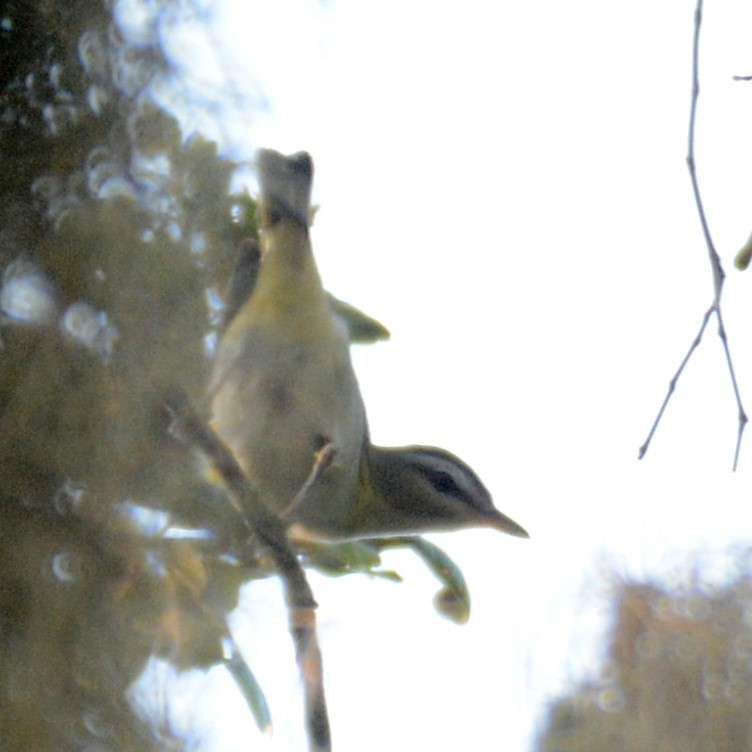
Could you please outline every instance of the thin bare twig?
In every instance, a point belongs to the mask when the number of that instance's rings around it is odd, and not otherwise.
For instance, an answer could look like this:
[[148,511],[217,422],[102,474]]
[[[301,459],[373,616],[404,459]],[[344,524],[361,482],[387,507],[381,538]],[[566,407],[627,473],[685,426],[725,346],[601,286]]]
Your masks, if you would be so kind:
[[736,402],[738,411],[738,428],[736,445],[734,454],[733,471],[737,469],[744,429],[748,421],[748,417],[743,407],[741,396],[729,346],[721,309],[719,305],[716,309],[716,314],[718,321],[718,335],[722,342]]
[[709,229],[697,177],[694,146],[695,142],[695,130],[697,107],[700,89],[699,84],[699,48],[702,13],[702,0],[698,0],[695,15],[695,21],[693,47],[692,86],[690,112],[688,132],[688,147],[686,160],[696,206],[707,248],[713,276],[714,295],[713,308],[719,308],[725,275]]
[[284,524],[263,502],[255,488],[249,482],[233,455],[207,423],[198,417],[184,394],[178,392],[170,396],[166,404],[173,421],[171,430],[201,451],[225,483],[233,506],[240,512],[249,533],[266,546],[283,583],[288,610],[289,628],[295,645],[296,657],[303,681],[308,735],[311,752],[331,752],[331,737],[323,681],[323,664],[316,631],[316,601],[295,551],[288,540]]
[[696,207],[708,253],[713,280],[713,302],[704,315],[699,331],[669,384],[668,390],[661,407],[645,441],[639,450],[638,458],[642,459],[646,453],[680,377],[691,356],[699,345],[711,315],[715,314],[718,321],[718,334],[722,342],[738,410],[738,432],[733,464],[733,470],[737,469],[743,433],[748,419],[743,406],[721,311],[721,300],[725,276],[721,261],[714,244],[709,228],[699,187],[695,158],[695,129],[698,99],[700,90],[699,83],[699,48],[702,14],[703,0],[698,0],[695,11],[692,62],[692,87],[688,134],[688,149],[686,158]]
[[676,386],[677,382],[695,349],[699,346],[705,329],[712,314],[716,307],[712,306],[705,313],[699,330],[672,379],[670,380],[667,393],[645,441],[639,449],[638,459],[642,459],[646,453],[658,426],[661,420]]

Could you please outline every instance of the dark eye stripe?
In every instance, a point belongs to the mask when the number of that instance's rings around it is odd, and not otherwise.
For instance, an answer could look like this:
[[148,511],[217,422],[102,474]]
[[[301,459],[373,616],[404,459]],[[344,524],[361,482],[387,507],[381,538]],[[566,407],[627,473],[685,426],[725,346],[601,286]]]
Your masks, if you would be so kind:
[[426,478],[437,491],[460,500],[465,501],[469,500],[468,494],[461,489],[450,473],[421,465],[415,465],[415,469],[425,478]]

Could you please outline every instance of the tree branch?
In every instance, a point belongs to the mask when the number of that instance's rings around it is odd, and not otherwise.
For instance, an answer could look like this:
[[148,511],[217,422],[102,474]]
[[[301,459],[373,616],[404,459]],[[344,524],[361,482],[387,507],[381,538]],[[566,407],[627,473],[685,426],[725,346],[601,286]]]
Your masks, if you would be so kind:
[[199,449],[224,481],[231,501],[242,517],[250,534],[266,546],[283,583],[288,611],[288,623],[295,647],[297,661],[304,685],[307,730],[311,752],[331,752],[331,735],[323,682],[323,664],[317,637],[315,611],[317,604],[296,553],[288,540],[284,524],[264,503],[239,466],[233,455],[207,423],[199,418],[183,393],[174,393],[165,403],[173,420],[171,431]]
[[699,48],[702,19],[703,0],[698,0],[694,16],[694,30],[692,60],[692,84],[688,136],[687,163],[696,207],[708,253],[713,282],[713,302],[704,315],[699,331],[671,381],[665,398],[645,441],[639,449],[638,458],[642,459],[645,455],[677,384],[678,380],[692,355],[698,346],[711,315],[715,314],[718,321],[718,333],[723,345],[727,365],[738,410],[738,431],[733,463],[733,470],[737,469],[743,434],[748,419],[743,406],[721,311],[721,300],[725,276],[721,261],[714,244],[708,225],[697,176],[695,156],[695,130],[697,110],[700,89],[699,84]]

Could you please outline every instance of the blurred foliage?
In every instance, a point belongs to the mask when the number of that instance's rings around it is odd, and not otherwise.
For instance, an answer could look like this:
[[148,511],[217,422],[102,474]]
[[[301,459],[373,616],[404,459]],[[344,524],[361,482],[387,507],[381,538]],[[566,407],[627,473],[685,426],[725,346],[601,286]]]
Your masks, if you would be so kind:
[[[177,386],[202,410],[212,340],[221,325],[221,299],[241,242],[257,235],[253,201],[230,193],[236,164],[218,155],[216,145],[195,134],[186,138],[177,120],[160,105],[173,73],[160,45],[166,26],[201,15],[189,0],[80,0],[0,0],[0,375],[0,746],[4,752],[19,750],[121,750],[178,749],[184,744],[159,723],[144,721],[127,700],[127,692],[152,657],[162,658],[180,669],[226,664],[263,728],[270,722],[262,691],[238,654],[230,650],[225,616],[235,607],[242,583],[271,573],[267,560],[236,538],[243,527],[220,490],[206,482],[202,465],[190,449],[171,435],[163,398]],[[380,550],[397,545],[393,540],[303,552],[306,562],[334,575],[355,572],[400,579],[381,569]],[[409,543],[431,566],[460,610],[442,609],[462,621],[469,604],[460,571],[436,549]],[[332,301],[357,338],[372,341],[389,335],[382,326],[339,301]]]
[[[7,0],[0,5],[0,269],[0,666],[0,743],[3,750],[159,749],[176,744],[168,729],[151,727],[134,713],[125,694],[151,656],[164,656],[180,669],[222,662],[226,614],[236,606],[239,587],[249,575],[232,556],[233,512],[204,481],[193,454],[169,435],[163,404],[164,391],[179,383],[200,405],[207,371],[206,337],[212,329],[206,291],[218,285],[231,267],[239,234],[229,182],[237,165],[218,157],[216,147],[198,136],[185,140],[177,122],[156,103],[152,88],[170,74],[156,34],[167,10],[179,11],[186,3],[145,3],[138,39],[129,41],[113,20],[111,3]],[[215,532],[202,537],[180,535],[183,529]]]
[[553,704],[537,747],[540,752],[599,752],[603,750],[681,752],[744,752],[752,748],[752,575],[746,553],[735,562],[736,571],[726,584],[706,584],[696,569],[689,572],[681,585],[670,587],[654,582],[616,581],[611,597],[614,612],[606,661],[597,680],[583,684]]

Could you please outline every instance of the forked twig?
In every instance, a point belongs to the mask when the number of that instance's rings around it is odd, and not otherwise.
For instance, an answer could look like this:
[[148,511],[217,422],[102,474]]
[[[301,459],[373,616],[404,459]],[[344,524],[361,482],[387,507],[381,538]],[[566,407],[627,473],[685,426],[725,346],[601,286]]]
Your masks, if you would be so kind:
[[307,728],[311,752],[331,752],[331,737],[323,681],[323,664],[316,631],[316,602],[297,555],[288,540],[284,524],[263,502],[257,491],[248,480],[232,454],[208,424],[197,415],[184,394],[175,392],[165,403],[173,421],[171,430],[201,451],[225,483],[232,503],[240,513],[250,534],[266,546],[283,583],[288,611],[289,628],[294,642],[297,662],[303,679]]
[[699,330],[676,372],[670,381],[667,393],[645,441],[639,449],[638,458],[642,459],[646,453],[678,381],[694,351],[699,345],[711,315],[715,313],[718,323],[718,334],[722,342],[738,410],[738,432],[733,464],[733,470],[737,469],[743,434],[748,418],[744,410],[729,346],[721,309],[721,299],[725,277],[724,271],[710,232],[698,183],[694,150],[696,117],[699,94],[699,48],[703,0],[698,0],[695,11],[694,20],[693,56],[692,65],[692,86],[688,136],[687,164],[697,211],[707,248],[713,279],[714,296],[712,304],[705,313]]

